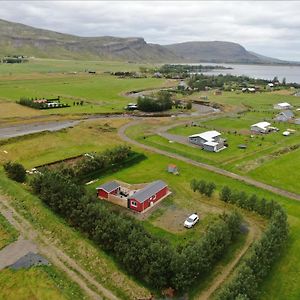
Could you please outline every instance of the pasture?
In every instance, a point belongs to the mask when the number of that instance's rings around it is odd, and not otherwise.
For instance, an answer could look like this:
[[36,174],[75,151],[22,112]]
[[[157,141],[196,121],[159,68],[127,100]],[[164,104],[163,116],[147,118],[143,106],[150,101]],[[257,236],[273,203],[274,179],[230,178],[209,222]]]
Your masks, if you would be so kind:
[[79,287],[67,278],[64,274],[50,266],[45,266],[41,267],[35,267],[28,269],[21,269],[17,270],[5,269],[0,271],[0,284],[1,288],[0,295],[1,299],[19,300],[36,299],[52,299],[63,300],[84,299],[88,299],[81,291]]
[[12,225],[0,214],[0,250],[14,241],[18,238],[18,233]]

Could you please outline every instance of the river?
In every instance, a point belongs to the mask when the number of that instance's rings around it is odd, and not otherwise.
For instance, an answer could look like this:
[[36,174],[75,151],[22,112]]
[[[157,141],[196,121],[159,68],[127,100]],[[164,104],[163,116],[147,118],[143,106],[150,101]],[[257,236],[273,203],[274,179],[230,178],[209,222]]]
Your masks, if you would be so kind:
[[204,73],[210,75],[225,74],[240,75],[244,75],[255,78],[259,78],[268,80],[272,80],[276,75],[281,82],[285,76],[286,82],[293,83],[300,83],[300,66],[274,65],[262,65],[242,64],[238,64],[220,63],[216,64],[212,63],[198,63],[196,64],[209,65],[221,65],[225,67],[230,67],[234,69],[218,70],[214,70]]

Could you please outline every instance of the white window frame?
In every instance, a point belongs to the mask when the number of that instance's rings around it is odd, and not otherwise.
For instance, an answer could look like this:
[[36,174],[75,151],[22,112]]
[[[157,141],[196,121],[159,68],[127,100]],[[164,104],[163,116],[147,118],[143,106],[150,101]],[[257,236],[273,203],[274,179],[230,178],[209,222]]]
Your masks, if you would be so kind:
[[137,201],[131,200],[131,206],[136,207],[137,207]]

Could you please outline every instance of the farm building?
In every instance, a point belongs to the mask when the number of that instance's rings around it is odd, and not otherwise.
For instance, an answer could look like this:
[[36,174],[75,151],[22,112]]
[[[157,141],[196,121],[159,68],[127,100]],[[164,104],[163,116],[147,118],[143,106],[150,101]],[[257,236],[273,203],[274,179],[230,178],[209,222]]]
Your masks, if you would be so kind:
[[171,173],[177,175],[179,174],[179,171],[176,165],[174,164],[169,164],[167,168],[168,173]]
[[153,206],[157,201],[161,200],[170,194],[167,184],[161,180],[157,180],[149,184],[136,185],[136,186],[123,183],[115,181],[108,182],[96,188],[98,197],[101,199],[103,199],[115,204],[125,207],[138,212],[142,212],[148,208]]
[[286,122],[290,120],[294,117],[294,113],[290,110],[285,110],[281,112],[275,117],[275,121],[282,122]]
[[218,152],[226,148],[224,144],[225,143],[225,139],[221,138],[221,133],[218,132],[214,130],[213,131],[209,131],[198,134],[196,134],[189,136],[189,142],[198,145],[202,147],[202,149],[212,152]]
[[272,131],[273,128],[272,128],[270,123],[268,122],[261,122],[251,125],[251,131],[259,133],[267,133],[271,131]]
[[281,102],[283,103],[278,103],[274,105],[274,109],[286,110],[294,108],[293,107],[292,105],[286,102]]

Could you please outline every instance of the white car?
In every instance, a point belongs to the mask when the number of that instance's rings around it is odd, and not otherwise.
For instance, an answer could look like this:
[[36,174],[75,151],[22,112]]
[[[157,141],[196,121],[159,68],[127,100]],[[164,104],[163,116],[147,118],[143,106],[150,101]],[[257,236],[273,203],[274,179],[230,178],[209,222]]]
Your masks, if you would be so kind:
[[185,220],[184,225],[184,227],[188,228],[192,228],[199,220],[199,216],[195,213],[191,215]]

